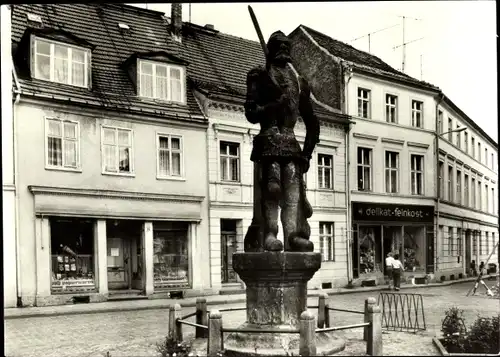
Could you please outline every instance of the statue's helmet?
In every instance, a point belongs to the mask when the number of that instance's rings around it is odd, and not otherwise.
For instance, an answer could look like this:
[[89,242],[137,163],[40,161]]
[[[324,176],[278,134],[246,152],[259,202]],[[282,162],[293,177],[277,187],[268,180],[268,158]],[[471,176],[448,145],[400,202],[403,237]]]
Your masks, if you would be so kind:
[[[291,42],[289,38],[281,31],[277,31],[270,35],[267,45],[269,55],[268,59],[272,61],[274,59],[278,56],[284,56],[288,58],[290,55],[290,48]],[[286,53],[279,53],[284,51]]]

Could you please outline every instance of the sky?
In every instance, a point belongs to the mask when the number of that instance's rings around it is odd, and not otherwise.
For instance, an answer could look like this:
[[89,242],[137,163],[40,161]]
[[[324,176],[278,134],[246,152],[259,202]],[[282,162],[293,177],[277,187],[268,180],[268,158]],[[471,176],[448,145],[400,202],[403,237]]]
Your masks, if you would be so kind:
[[[498,143],[497,94],[496,1],[466,1],[462,1],[318,2],[220,3],[192,3],[190,12],[188,3],[183,4],[183,21],[190,21],[198,25],[213,24],[218,31],[253,40],[259,41],[246,6],[251,5],[255,13],[266,41],[272,32],[280,30],[288,34],[300,24],[306,25],[331,37],[350,44],[360,50],[369,51],[397,69],[402,70],[403,21],[404,25],[405,59],[405,73],[415,78],[429,82],[437,86],[494,140]],[[170,17],[170,4],[151,3],[133,5],[163,12]]]

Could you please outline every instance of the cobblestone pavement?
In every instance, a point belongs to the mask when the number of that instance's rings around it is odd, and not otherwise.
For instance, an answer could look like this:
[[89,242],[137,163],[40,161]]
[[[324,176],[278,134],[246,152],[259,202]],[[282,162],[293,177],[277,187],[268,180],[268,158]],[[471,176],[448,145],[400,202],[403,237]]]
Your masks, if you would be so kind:
[[[4,321],[5,356],[104,356],[109,351],[112,357],[123,356],[157,356],[156,343],[161,341],[168,333],[168,311],[164,309],[154,310],[126,311],[90,314],[19,318]],[[445,310],[452,306],[457,306],[464,310],[467,326],[477,315],[490,316],[499,311],[499,301],[482,295],[466,297],[466,293],[471,286],[471,282],[443,287],[412,289],[404,290],[404,293],[417,293],[423,295],[427,330],[416,334],[401,332],[391,332],[383,334],[384,348],[384,355],[439,355],[432,343],[432,337],[439,332],[442,318]],[[362,292],[350,294],[330,296],[329,302],[333,307],[362,310],[365,299],[370,296],[378,297],[378,292]],[[362,340],[362,329],[337,332],[347,340],[347,348],[338,355],[361,355],[365,353],[366,344]],[[363,316],[340,312],[332,312],[331,317],[332,325],[341,325],[362,322]],[[223,316],[224,326],[236,327],[245,321],[245,311],[239,312],[225,312]],[[209,306],[209,309],[243,306],[241,304]],[[184,331],[185,335],[194,334],[194,328],[185,325]],[[309,305],[317,305],[317,298],[309,298]],[[195,308],[185,308],[185,314],[193,312]]]

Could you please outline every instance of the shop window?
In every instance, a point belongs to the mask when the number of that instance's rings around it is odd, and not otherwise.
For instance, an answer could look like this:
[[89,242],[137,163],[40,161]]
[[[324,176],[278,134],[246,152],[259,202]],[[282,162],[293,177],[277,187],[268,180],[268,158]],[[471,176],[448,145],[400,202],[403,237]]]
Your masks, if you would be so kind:
[[90,291],[95,290],[94,240],[94,221],[69,218],[50,218],[52,274],[51,289],[53,293],[76,292]]
[[414,227],[410,226],[404,226],[404,235],[403,246],[404,252],[403,263],[407,271],[415,271],[425,269],[425,255],[426,251],[425,246],[425,230],[423,226]]
[[164,222],[160,223],[154,223],[154,251],[153,255],[154,271],[154,288],[188,287],[190,283],[189,272],[189,265],[188,232],[189,224],[182,222]]
[[332,182],[333,174],[332,176],[333,166],[333,155],[318,154],[318,188],[325,189],[331,189],[333,185],[332,186]]
[[381,271],[381,259],[382,261],[381,251],[380,226],[376,227],[363,227],[362,225],[359,229],[359,258],[360,274],[366,274]]
[[319,222],[319,236],[320,250],[322,257],[322,261],[335,261],[335,246],[334,223],[324,222]]
[[240,144],[238,143],[220,141],[220,165],[221,179],[222,181],[239,182],[240,180]]
[[371,182],[371,171],[372,153],[372,149],[358,147],[357,152],[357,171],[358,187],[358,191],[371,191],[372,187]]

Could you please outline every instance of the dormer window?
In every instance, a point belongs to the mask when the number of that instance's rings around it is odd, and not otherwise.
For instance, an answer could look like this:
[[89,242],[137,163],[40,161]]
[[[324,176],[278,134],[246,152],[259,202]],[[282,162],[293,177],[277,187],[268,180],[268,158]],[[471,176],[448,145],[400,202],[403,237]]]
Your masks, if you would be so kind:
[[138,92],[141,97],[156,99],[180,103],[186,103],[185,84],[185,68],[182,66],[151,61],[143,60],[139,60],[138,83],[139,88]]
[[90,55],[90,50],[88,49],[53,41],[35,37],[33,43],[32,69],[31,72],[33,77],[37,79],[86,88],[89,83]]

